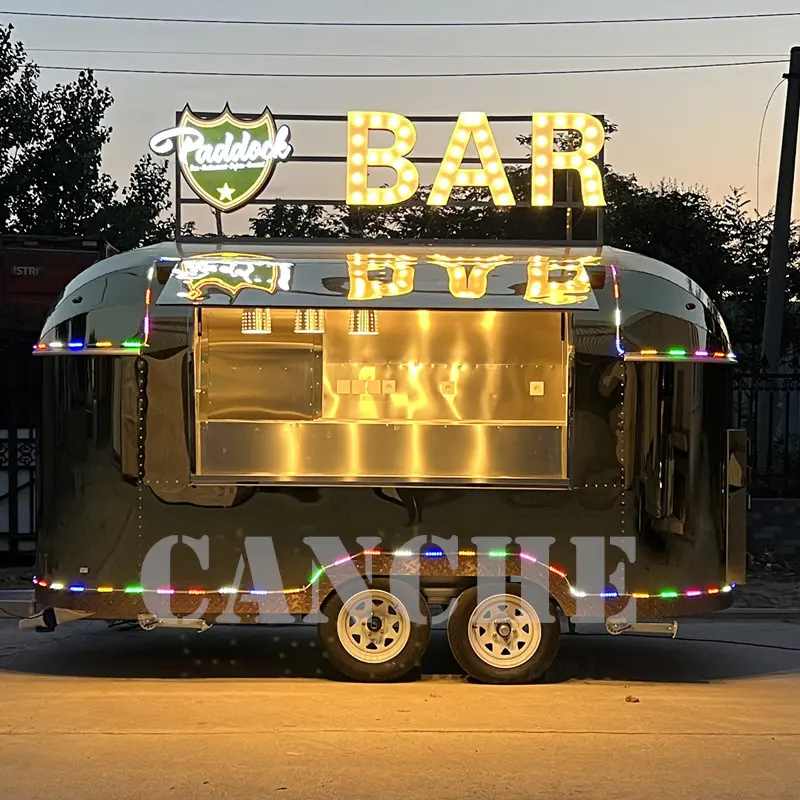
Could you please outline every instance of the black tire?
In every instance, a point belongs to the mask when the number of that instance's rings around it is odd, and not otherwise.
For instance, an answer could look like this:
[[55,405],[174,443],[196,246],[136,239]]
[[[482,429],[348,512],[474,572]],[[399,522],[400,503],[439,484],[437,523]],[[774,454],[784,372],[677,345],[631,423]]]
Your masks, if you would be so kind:
[[[534,591],[540,591],[554,621],[542,623],[536,610],[542,608],[542,602],[528,603],[535,616],[535,623],[540,626],[540,638],[538,644],[524,663],[508,667],[498,666],[488,663],[476,651],[470,640],[470,620],[478,605],[478,588],[474,586],[467,589],[457,597],[448,620],[447,633],[451,652],[463,670],[476,681],[489,684],[522,684],[535,682],[543,677],[555,659],[560,641],[560,626],[556,604],[540,587],[533,587]],[[522,588],[520,584],[507,582],[503,594],[520,597]],[[504,647],[503,652],[512,652]]]
[[410,616],[416,604],[422,622],[417,622],[411,617],[408,622],[408,640],[389,660],[378,663],[358,659],[348,652],[340,637],[339,618],[346,602],[367,589],[363,582],[352,584],[331,593],[323,604],[321,610],[326,620],[318,625],[318,633],[323,648],[332,666],[346,677],[359,682],[388,682],[397,681],[419,666],[429,643],[431,618],[429,607],[424,597],[410,584],[395,580],[391,582],[386,579],[375,579],[369,584],[369,589],[390,595]]

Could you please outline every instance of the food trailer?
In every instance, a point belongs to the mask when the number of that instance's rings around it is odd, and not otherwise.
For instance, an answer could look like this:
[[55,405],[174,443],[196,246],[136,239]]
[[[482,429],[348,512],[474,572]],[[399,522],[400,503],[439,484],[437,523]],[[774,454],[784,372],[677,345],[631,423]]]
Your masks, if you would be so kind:
[[653,259],[610,247],[502,241],[344,240],[259,240],[227,238],[169,242],[114,256],[93,266],[71,283],[50,316],[34,351],[43,358],[45,414],[41,431],[41,538],[36,582],[37,626],[45,631],[72,619],[137,621],[144,629],[300,619],[316,624],[329,661],[345,675],[362,681],[399,679],[418,665],[428,643],[433,608],[444,607],[449,644],[462,669],[481,682],[520,683],[543,677],[555,657],[564,619],[603,618],[610,633],[647,630],[676,634],[675,619],[725,609],[745,572],[746,438],[732,427],[732,347],[723,320],[706,294],[685,275]]

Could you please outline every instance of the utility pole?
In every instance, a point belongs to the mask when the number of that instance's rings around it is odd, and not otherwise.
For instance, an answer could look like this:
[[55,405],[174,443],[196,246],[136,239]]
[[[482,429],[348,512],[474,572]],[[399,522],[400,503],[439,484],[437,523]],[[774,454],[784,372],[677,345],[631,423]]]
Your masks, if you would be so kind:
[[800,117],[800,47],[793,47],[791,51],[789,70],[783,77],[787,79],[787,93],[777,187],[774,222],[769,260],[767,293],[765,309],[761,356],[770,372],[776,371],[780,364],[782,330],[784,309],[786,304],[785,289],[788,261],[793,189],[798,141],[798,124]]
[[[786,101],[773,228],[769,258],[767,291],[765,307],[761,354],[761,364],[772,374],[780,369],[784,309],[786,305],[785,289],[789,256],[789,246],[794,182],[798,141],[798,124],[800,117],[800,47],[792,47],[790,55],[789,72],[783,76],[787,81]],[[757,408],[756,433],[756,447],[757,469],[764,472],[769,466],[769,453],[773,436],[771,421],[774,403],[774,394],[768,391],[760,391]]]

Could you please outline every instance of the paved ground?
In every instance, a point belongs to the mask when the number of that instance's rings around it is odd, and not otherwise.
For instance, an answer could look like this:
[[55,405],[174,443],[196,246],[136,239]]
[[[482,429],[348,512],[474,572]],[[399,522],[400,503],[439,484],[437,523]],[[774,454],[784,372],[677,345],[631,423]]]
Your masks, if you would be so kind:
[[82,621],[50,634],[19,634],[12,619],[0,622],[0,799],[160,800],[164,798],[371,798],[588,798],[649,800],[653,798],[797,798],[800,794],[800,623],[775,621],[685,624],[678,640],[579,634],[563,639],[561,669],[547,685],[509,688],[471,685],[458,674],[441,632],[435,632],[421,679],[400,685],[362,686],[324,679],[326,667],[312,630],[216,628],[204,634],[116,629]]

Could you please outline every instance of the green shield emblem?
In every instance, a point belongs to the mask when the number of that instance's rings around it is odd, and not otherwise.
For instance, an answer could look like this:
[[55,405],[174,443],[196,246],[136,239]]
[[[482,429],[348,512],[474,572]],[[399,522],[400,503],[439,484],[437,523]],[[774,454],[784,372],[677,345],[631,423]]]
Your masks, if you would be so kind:
[[290,132],[286,125],[278,127],[268,107],[258,118],[243,118],[234,114],[227,105],[222,113],[214,118],[196,116],[187,105],[183,112],[177,128],[164,131],[151,138],[150,147],[156,154],[168,156],[176,153],[184,179],[199,197],[219,211],[230,212],[240,208],[261,193],[268,182],[278,161],[286,161],[291,155]]

